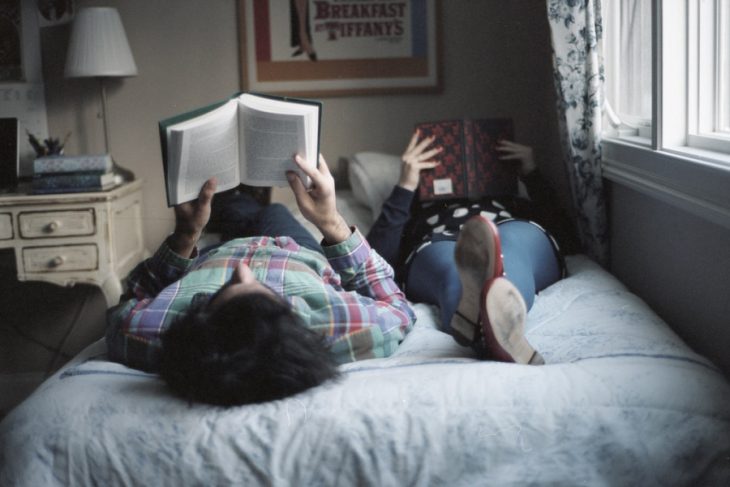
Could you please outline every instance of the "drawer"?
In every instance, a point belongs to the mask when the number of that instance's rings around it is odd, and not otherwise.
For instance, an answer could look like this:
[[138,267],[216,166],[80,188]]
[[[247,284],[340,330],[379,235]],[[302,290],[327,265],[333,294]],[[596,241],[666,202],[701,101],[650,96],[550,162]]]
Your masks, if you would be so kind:
[[95,234],[95,215],[93,209],[83,209],[85,210],[61,211],[25,212],[18,214],[19,224],[19,233],[22,238],[51,238],[71,236],[86,236]]
[[99,259],[97,246],[92,244],[84,244],[82,245],[74,245],[46,247],[30,247],[22,249],[23,266],[26,273],[39,272],[89,271],[97,270]]
[[5,240],[13,238],[12,215],[9,213],[0,213],[0,240]]

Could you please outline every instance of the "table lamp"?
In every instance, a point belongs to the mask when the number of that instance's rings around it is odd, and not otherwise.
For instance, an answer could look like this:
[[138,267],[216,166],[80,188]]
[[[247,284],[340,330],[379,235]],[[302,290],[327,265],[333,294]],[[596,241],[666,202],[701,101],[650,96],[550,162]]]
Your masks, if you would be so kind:
[[[105,80],[110,77],[128,77],[137,75],[137,69],[118,11],[110,7],[91,7],[78,9],[73,22],[65,66],[65,77],[98,77],[100,89],[105,148],[106,153],[111,154],[111,148],[107,110]],[[134,180],[134,175],[130,170],[123,168],[114,161],[114,170],[125,180]]]

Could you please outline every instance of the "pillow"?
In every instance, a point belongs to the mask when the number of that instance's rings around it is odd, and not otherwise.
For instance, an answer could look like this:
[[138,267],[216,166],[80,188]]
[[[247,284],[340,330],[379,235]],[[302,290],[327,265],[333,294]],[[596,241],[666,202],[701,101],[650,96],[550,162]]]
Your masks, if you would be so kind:
[[399,156],[375,152],[358,152],[350,158],[348,166],[348,178],[355,200],[370,209],[374,220],[378,217],[384,202],[390,194],[400,178],[401,161]]

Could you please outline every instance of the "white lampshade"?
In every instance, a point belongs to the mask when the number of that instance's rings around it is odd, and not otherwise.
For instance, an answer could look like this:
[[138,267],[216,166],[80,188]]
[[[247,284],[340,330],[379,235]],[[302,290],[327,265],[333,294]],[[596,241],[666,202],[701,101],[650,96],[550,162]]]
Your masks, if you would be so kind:
[[65,77],[112,77],[133,76],[137,75],[137,69],[118,11],[114,8],[106,7],[79,8],[74,20],[71,33],[65,68]]

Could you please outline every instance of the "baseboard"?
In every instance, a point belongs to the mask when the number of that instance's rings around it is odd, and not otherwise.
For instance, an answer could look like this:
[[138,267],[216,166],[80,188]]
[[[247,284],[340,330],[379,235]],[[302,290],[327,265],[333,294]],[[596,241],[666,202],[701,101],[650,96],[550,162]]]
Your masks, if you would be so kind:
[[45,374],[41,372],[31,372],[27,373],[5,374],[0,374],[0,419],[5,416],[8,412],[20,403],[26,398],[42,383],[45,378]]

